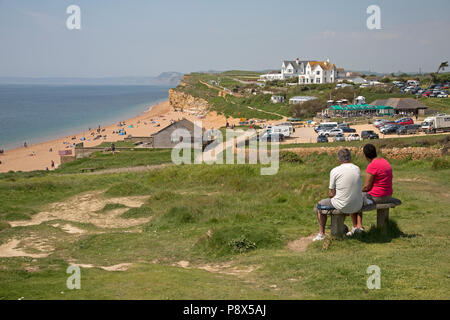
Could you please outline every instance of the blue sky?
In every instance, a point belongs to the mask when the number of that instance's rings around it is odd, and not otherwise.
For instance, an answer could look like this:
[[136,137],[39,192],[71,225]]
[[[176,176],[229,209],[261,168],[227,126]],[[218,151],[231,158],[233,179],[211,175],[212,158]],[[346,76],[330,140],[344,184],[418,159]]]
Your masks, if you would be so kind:
[[[214,0],[146,0],[121,1],[117,0],[48,0],[30,1],[0,0],[0,76],[72,77],[149,76],[165,71],[190,72],[194,71],[239,69],[256,70],[279,68],[283,59],[329,59],[339,67],[352,70],[369,70],[381,72],[416,71],[435,71],[439,63],[450,59],[450,0],[421,1],[411,0],[340,0],[291,1],[239,0],[218,1]],[[81,7],[81,30],[67,30],[66,25],[66,9],[71,3]],[[381,7],[381,30],[368,30],[366,9],[371,3]]]

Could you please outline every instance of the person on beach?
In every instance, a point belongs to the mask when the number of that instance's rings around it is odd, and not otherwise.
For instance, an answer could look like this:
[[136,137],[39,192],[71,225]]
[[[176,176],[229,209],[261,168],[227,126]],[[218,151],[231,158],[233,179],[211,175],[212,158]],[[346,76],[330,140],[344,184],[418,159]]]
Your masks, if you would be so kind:
[[51,160],[51,168],[55,168],[55,164],[53,160]]
[[326,212],[329,210],[337,209],[346,214],[354,214],[362,210],[363,202],[363,196],[361,191],[362,185],[359,167],[351,163],[351,152],[347,149],[342,149],[338,151],[337,156],[340,165],[331,170],[330,175],[328,198],[320,200],[314,209],[318,217],[319,229],[319,234],[312,240],[315,241],[323,240],[325,237],[325,229],[327,218]]
[[27,148],[28,147],[27,142],[24,142],[24,147]]

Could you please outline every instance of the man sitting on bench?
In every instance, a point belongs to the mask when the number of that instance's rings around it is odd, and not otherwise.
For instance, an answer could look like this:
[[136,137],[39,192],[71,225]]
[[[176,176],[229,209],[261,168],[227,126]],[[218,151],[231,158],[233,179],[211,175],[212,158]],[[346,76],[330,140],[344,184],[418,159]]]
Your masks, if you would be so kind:
[[312,241],[324,240],[325,236],[325,227],[327,219],[326,211],[330,211],[337,209],[346,214],[353,214],[360,211],[363,205],[363,196],[361,191],[362,185],[359,167],[351,163],[351,152],[347,149],[342,149],[338,151],[337,157],[341,165],[331,170],[330,175],[329,191],[328,198],[321,200],[315,208],[317,214],[319,225],[319,233]]

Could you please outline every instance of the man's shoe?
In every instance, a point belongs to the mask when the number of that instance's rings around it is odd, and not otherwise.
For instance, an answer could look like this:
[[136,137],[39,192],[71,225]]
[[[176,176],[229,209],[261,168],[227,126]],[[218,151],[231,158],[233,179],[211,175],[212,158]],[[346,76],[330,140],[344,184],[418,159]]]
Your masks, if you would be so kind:
[[356,228],[355,232],[353,233],[359,234],[363,233],[365,231],[364,228],[364,227],[360,228]]
[[353,236],[353,234],[357,231],[355,230],[359,230],[357,228],[353,227],[352,228],[348,233],[347,231],[346,236]]
[[324,234],[320,234],[320,233],[311,241],[315,242],[316,241],[320,241],[325,239],[325,235]]

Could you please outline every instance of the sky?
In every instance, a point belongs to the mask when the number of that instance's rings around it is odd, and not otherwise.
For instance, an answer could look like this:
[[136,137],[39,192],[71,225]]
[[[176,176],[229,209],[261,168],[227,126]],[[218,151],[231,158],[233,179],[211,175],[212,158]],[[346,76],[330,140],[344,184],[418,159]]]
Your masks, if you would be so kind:
[[[92,77],[153,76],[165,71],[175,71],[185,73],[196,71],[241,69],[246,70],[280,69],[282,60],[323,60],[327,59],[346,70],[368,70],[378,72],[424,72],[435,71],[440,63],[450,59],[450,0],[419,1],[413,0],[316,0],[312,1],[292,0],[223,0],[135,0],[131,1],[119,0],[0,0],[0,77]],[[69,5],[78,5],[81,10],[81,30],[70,30],[65,26],[69,15],[65,12]],[[381,12],[381,30],[368,30],[366,23],[370,15],[366,12],[369,5],[379,5]]]

